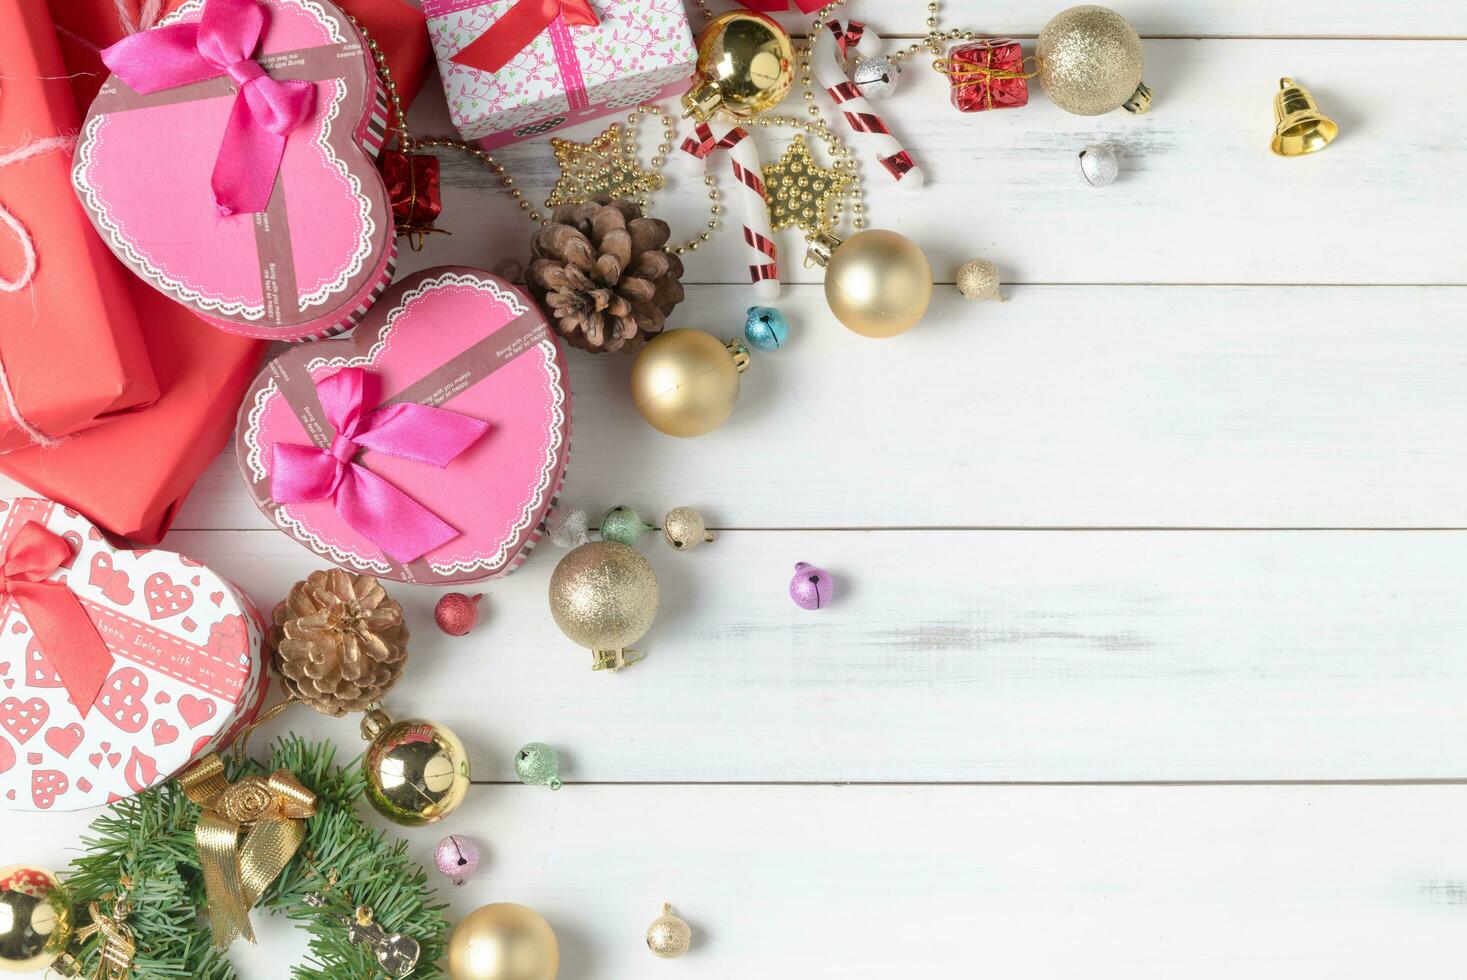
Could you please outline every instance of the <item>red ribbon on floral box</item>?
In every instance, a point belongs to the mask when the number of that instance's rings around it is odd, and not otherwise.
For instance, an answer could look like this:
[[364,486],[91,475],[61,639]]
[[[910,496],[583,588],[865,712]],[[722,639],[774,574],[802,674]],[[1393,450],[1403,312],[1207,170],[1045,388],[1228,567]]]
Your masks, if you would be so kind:
[[594,7],[589,0],[423,0],[430,38],[437,56],[451,117],[462,136],[492,148],[664,97],[680,94],[693,72],[696,53],[682,0],[596,0]]

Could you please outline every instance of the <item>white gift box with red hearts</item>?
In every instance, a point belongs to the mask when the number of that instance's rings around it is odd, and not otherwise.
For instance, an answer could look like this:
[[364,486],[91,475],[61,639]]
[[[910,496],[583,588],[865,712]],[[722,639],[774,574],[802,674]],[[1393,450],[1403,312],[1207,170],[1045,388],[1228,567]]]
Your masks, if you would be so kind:
[[267,689],[264,623],[253,603],[239,588],[192,559],[167,551],[115,549],[81,514],[39,497],[0,499],[0,555],[23,524],[35,520],[71,545],[72,560],[48,577],[68,584],[114,659],[100,693],[83,717],[15,598],[5,595],[0,611],[0,807],[29,810],[72,810],[105,804],[163,782],[201,755],[223,748],[259,711]]

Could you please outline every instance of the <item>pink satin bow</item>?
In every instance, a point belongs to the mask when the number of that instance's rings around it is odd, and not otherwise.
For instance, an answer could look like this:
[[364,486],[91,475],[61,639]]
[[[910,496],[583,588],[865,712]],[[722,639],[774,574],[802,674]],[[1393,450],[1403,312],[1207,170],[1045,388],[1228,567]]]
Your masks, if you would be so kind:
[[105,64],[133,90],[145,94],[227,75],[238,84],[238,90],[210,182],[220,214],[263,212],[267,207],[283,155],[287,136],[310,117],[315,107],[316,86],[308,81],[275,81],[252,58],[266,23],[266,10],[251,0],[206,0],[200,21],[156,28],[126,37],[101,52]]
[[588,0],[520,0],[478,38],[455,54],[451,60],[457,63],[495,74],[525,48],[559,16],[570,26],[596,27],[600,21]]
[[[788,11],[791,6],[791,0],[737,0],[741,5],[752,11],[770,13]],[[794,4],[798,6],[801,11],[807,14],[813,13],[821,9],[827,0],[793,0]]]
[[79,713],[85,717],[110,672],[114,658],[78,599],[65,583],[48,580],[50,575],[74,557],[69,543],[36,521],[28,521],[17,530],[0,558],[0,594],[10,595],[18,604],[45,655],[49,658]]
[[280,443],[274,445],[271,496],[278,503],[298,503],[330,499],[342,520],[401,564],[413,561],[457,536],[459,532],[405,493],[353,460],[362,448],[442,468],[489,431],[488,423],[456,412],[413,403],[401,403],[369,411],[364,406],[378,403],[374,376],[359,368],[345,368],[317,383],[316,390],[326,418],[337,432],[330,448]]

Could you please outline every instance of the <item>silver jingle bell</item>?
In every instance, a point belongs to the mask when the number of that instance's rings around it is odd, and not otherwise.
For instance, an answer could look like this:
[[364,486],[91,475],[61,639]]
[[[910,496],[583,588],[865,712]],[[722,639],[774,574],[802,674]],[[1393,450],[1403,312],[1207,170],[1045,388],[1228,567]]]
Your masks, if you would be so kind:
[[900,71],[900,66],[890,58],[885,56],[858,57],[851,75],[852,83],[862,95],[869,99],[889,98],[895,92]]
[[1119,174],[1119,160],[1114,148],[1104,144],[1093,144],[1084,148],[1079,155],[1079,165],[1082,176],[1091,187],[1104,187],[1114,182]]

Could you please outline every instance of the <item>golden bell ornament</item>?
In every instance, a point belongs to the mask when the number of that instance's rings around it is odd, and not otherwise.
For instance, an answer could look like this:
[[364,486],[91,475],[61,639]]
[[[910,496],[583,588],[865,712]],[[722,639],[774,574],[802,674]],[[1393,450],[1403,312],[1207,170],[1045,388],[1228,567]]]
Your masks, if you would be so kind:
[[686,953],[690,947],[692,936],[691,928],[687,922],[673,913],[669,904],[664,903],[661,916],[654,920],[647,930],[646,941],[650,951],[660,958],[668,959],[680,957]]
[[889,230],[869,229],[842,240],[830,235],[819,235],[811,240],[806,263],[826,266],[824,287],[827,304],[840,322],[854,333],[873,338],[889,338],[907,331],[921,319],[929,305],[933,284],[930,264],[921,249],[907,237]]
[[788,33],[770,17],[749,11],[735,10],[716,15],[697,37],[697,72],[700,78],[683,98],[686,115],[705,122],[719,109],[744,119],[772,109],[784,99],[794,80],[795,50]]
[[738,400],[741,375],[749,365],[748,350],[743,341],[736,339],[722,342],[706,332],[688,329],[675,329],[655,335],[637,355],[631,373],[631,387],[635,405],[646,421],[664,434],[680,437],[698,436],[718,428],[731,414]]
[[1280,80],[1280,90],[1275,94],[1274,105],[1276,128],[1271,144],[1272,151],[1278,155],[1288,157],[1306,155],[1324,149],[1338,136],[1338,125],[1319,110],[1316,102],[1309,90],[1287,76]]
[[451,980],[555,980],[559,967],[558,942],[551,926],[541,915],[526,906],[510,903],[495,903],[480,907],[467,915],[453,930],[448,945],[448,972]]
[[361,723],[362,736],[370,741],[362,762],[366,797],[376,810],[389,820],[404,826],[418,826],[434,823],[453,811],[462,803],[470,784],[469,759],[463,743],[449,728],[423,719],[392,721],[381,708],[369,710]]
[[47,969],[61,956],[72,936],[73,920],[69,896],[59,879],[51,871],[23,865],[9,865],[0,870],[0,973],[27,973]]
[[549,585],[549,603],[555,623],[571,641],[594,652],[593,669],[620,669],[640,659],[638,652],[627,648],[650,630],[657,613],[660,596],[659,584],[650,563],[634,548],[619,542],[605,540],[584,544],[565,555],[554,570]]
[[1120,108],[1139,115],[1150,108],[1151,91],[1142,80],[1143,55],[1141,40],[1132,26],[1117,12],[1098,5],[1083,5],[1067,9],[1051,19],[1038,36],[1035,53],[1039,81],[1053,102],[1063,110],[1078,115],[1098,115]]

